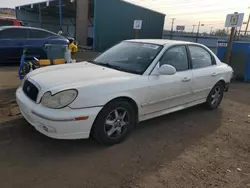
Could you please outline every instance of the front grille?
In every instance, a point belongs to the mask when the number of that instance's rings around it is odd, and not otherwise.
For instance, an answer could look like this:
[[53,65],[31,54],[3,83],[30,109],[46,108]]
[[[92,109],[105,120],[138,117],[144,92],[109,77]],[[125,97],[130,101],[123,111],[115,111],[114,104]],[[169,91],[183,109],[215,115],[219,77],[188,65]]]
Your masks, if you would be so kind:
[[23,88],[24,93],[32,100],[36,102],[39,91],[37,87],[29,81],[27,79],[24,83]]

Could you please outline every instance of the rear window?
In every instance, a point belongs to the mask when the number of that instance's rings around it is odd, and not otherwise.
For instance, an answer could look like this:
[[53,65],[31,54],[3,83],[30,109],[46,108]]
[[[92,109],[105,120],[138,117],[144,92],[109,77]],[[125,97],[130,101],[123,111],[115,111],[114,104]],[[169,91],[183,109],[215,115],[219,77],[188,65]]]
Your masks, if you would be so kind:
[[27,38],[27,34],[26,29],[18,28],[9,28],[11,29],[6,29],[0,30],[0,38],[3,39],[22,39]]
[[29,33],[29,38],[37,38],[35,39],[40,38],[46,38],[54,35],[50,33],[45,31],[32,29],[28,31]]
[[13,21],[7,20],[0,20],[0,26],[13,26]]

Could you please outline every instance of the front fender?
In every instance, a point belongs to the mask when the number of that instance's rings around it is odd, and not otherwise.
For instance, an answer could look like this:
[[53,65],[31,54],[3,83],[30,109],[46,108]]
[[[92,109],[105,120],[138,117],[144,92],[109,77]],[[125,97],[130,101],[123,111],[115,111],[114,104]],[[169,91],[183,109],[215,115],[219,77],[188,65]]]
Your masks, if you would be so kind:
[[126,92],[122,92],[118,93],[112,93],[98,96],[94,95],[91,97],[82,97],[78,99],[76,99],[71,105],[70,103],[70,108],[74,109],[85,108],[104,106],[111,101],[117,98],[121,98],[126,97],[132,99],[137,105],[139,109],[140,105],[140,99],[136,96],[138,95],[133,95],[132,93]]

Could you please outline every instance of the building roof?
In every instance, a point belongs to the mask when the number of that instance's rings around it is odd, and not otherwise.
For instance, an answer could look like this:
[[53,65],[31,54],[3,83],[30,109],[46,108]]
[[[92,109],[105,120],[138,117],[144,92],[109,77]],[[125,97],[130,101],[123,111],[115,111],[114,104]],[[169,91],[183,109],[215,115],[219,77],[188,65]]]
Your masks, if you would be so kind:
[[[57,15],[59,14],[58,10],[59,4],[58,0],[49,0],[49,6],[47,6],[47,1],[44,1],[33,3],[17,6],[16,5],[16,10],[22,10],[35,13],[39,13],[39,11],[40,9],[44,16],[45,15]],[[76,7],[76,3],[71,3],[71,1],[67,0],[62,0],[62,12],[63,16],[68,17],[75,17]]]
[[2,26],[1,25],[0,30],[9,29],[16,29],[20,28],[23,29],[38,30],[44,31],[54,34],[59,35],[55,33],[45,29],[33,27],[19,26]]
[[[32,3],[16,6],[16,9],[20,9],[28,11],[39,12],[39,5],[43,12],[51,13],[49,14],[54,13],[55,15],[55,7],[58,8],[58,0],[49,0],[49,4],[51,5],[47,6],[46,7],[46,2],[47,4],[48,0],[42,0],[42,1],[34,3]],[[62,0],[63,14],[67,13],[68,12],[70,13],[70,17],[75,17],[75,13],[76,9],[74,6],[76,3],[77,2],[71,3],[70,0]],[[156,11],[142,6],[137,5],[133,3],[128,2],[124,0],[120,0],[124,3],[126,3],[132,6],[140,8],[154,12],[162,15],[165,16],[165,14],[161,12]],[[94,8],[94,0],[89,0],[91,6]],[[31,5],[33,5],[33,8],[31,8]]]

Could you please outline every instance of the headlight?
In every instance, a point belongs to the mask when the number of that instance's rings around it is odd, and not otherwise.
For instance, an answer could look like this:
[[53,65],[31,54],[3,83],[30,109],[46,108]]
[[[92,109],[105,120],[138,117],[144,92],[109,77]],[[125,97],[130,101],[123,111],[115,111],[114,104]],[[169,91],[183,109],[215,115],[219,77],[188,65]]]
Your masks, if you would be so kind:
[[49,108],[58,109],[63,108],[67,106],[73,102],[76,98],[78,93],[77,90],[67,90],[58,93],[54,95],[51,94],[51,92],[47,92],[43,95],[41,103],[45,106]]

